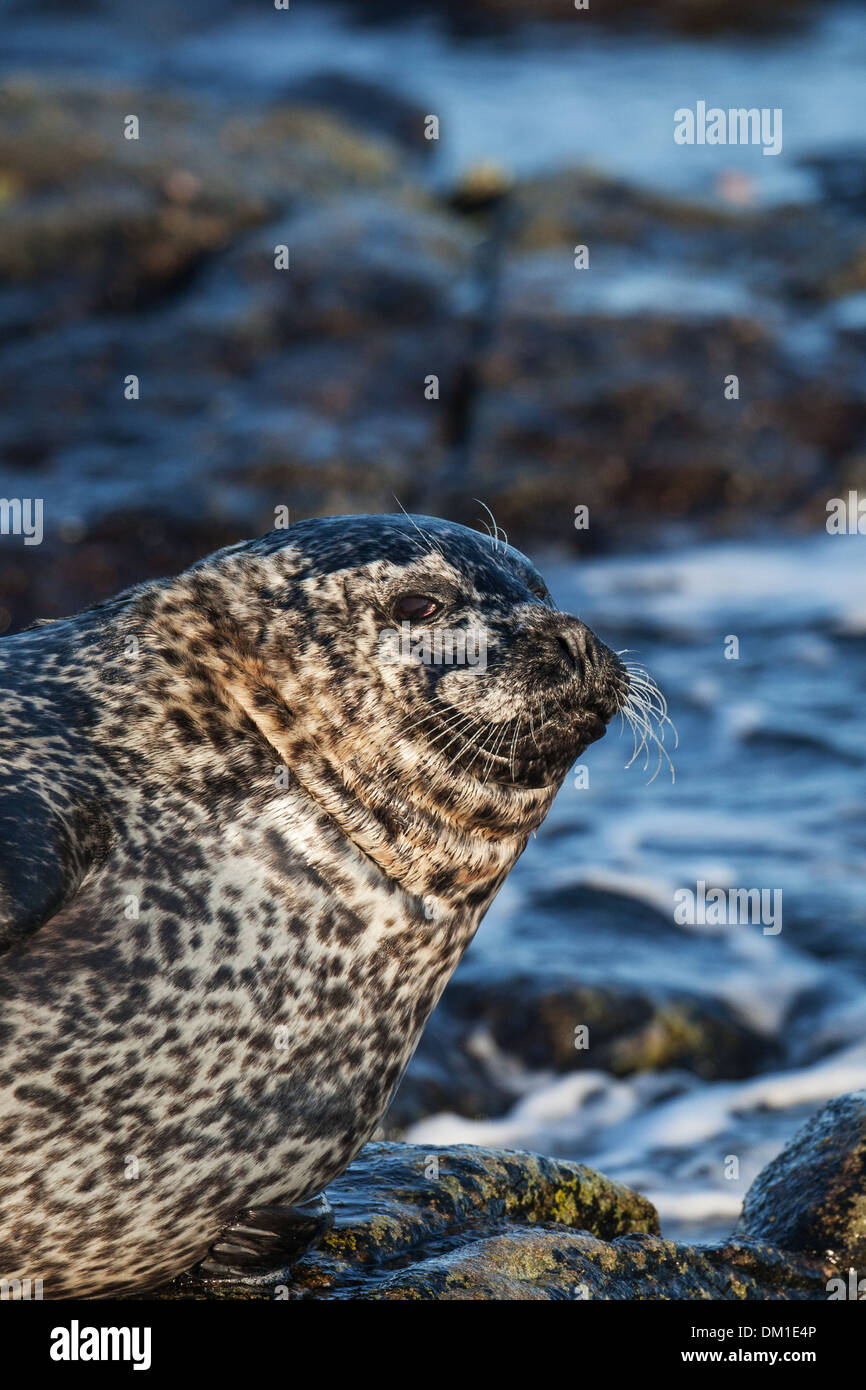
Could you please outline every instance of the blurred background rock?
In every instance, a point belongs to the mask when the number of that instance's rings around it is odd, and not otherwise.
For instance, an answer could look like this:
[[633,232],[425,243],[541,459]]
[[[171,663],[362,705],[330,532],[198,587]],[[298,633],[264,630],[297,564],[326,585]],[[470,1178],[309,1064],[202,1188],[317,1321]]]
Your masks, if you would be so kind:
[[[866,158],[844,142],[858,125],[853,96],[863,41],[856,8],[715,4],[711,0],[575,9],[551,0],[540,25],[538,6],[482,0],[467,8],[362,6],[279,11],[262,3],[148,7],[147,17],[107,2],[80,8],[3,4],[5,73],[0,100],[0,324],[3,343],[0,433],[7,495],[44,495],[48,521],[40,565],[3,546],[2,599],[12,629],[191,560],[204,549],[272,527],[276,505],[294,516],[405,505],[474,523],[481,494],[517,544],[585,548],[645,545],[672,525],[740,533],[779,519],[796,528],[821,523],[826,498],[865,480],[864,375]],[[687,149],[672,142],[673,110],[696,92],[735,102],[784,106],[784,154],[767,158],[755,147]],[[818,97],[837,106],[810,142],[798,113]],[[590,529],[573,531],[576,504],[590,506]],[[290,247],[291,269],[274,270],[274,246]],[[726,374],[740,377],[740,401],[724,399]],[[124,399],[126,375],[140,377],[140,400]],[[139,116],[140,139],[122,138],[128,113]],[[574,269],[575,245],[589,246],[590,269]],[[426,114],[438,115],[439,140],[424,139]],[[439,400],[425,400],[425,378],[439,377]]]

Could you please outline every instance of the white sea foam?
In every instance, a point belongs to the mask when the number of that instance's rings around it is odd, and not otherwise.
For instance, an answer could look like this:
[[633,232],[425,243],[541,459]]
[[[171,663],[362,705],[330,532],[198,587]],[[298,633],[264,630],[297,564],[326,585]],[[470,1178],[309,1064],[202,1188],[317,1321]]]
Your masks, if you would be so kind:
[[[801,1125],[806,1114],[841,1093],[866,1087],[866,1044],[858,1043],[805,1068],[771,1073],[740,1082],[702,1083],[681,1074],[641,1076],[619,1081],[600,1071],[583,1071],[546,1080],[522,1098],[500,1119],[474,1120],[443,1112],[413,1125],[406,1136],[410,1143],[437,1148],[460,1143],[550,1152],[578,1159],[643,1191],[653,1200],[664,1223],[713,1226],[728,1218],[732,1226],[750,1181]],[[741,1175],[733,1183],[726,1175],[725,1162],[736,1157]],[[665,1088],[678,1090],[675,1095],[662,1099]]]

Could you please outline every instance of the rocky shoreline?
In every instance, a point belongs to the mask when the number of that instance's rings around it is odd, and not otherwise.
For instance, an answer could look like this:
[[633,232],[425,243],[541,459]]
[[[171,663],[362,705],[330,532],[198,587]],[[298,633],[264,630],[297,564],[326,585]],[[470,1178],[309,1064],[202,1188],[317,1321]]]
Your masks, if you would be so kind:
[[290,1268],[241,1283],[213,1280],[194,1273],[174,1281],[151,1296],[186,1299],[449,1300],[819,1300],[850,1296],[850,1269],[862,1271],[866,1257],[866,1205],[862,1177],[866,1148],[866,1091],[835,1099],[807,1124],[752,1184],[737,1228],[727,1241],[691,1246],[662,1238],[655,1209],[644,1197],[582,1165],[521,1153],[457,1146],[434,1151],[397,1143],[372,1143],[328,1191],[335,1222],[317,1245]]
[[[827,499],[864,484],[866,330],[855,312],[866,287],[866,245],[862,232],[866,161],[862,152],[816,164],[825,200],[784,209],[680,202],[581,168],[515,183],[501,170],[478,170],[459,190],[438,188],[419,153],[423,112],[400,99],[335,78],[243,115],[210,99],[18,76],[0,88],[0,327],[3,336],[0,432],[7,494],[45,498],[45,535],[37,565],[19,541],[2,546],[0,600],[6,630],[95,601],[132,582],[175,570],[217,545],[272,528],[278,506],[292,515],[393,508],[394,501],[476,524],[474,497],[483,497],[516,543],[583,550],[647,546],[692,531],[744,535],[766,526],[806,529],[824,524]],[[124,139],[124,119],[139,116],[139,140]],[[588,246],[589,268],[574,269],[575,246]],[[589,507],[589,529],[574,529],[577,506]],[[275,269],[277,247],[288,247],[289,269]],[[726,399],[725,380],[739,379],[739,399]]]

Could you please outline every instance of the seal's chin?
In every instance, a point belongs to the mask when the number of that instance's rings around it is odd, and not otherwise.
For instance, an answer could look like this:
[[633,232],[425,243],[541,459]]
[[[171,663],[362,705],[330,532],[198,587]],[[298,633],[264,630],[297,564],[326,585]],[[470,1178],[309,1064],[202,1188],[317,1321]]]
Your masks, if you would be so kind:
[[592,709],[583,708],[570,715],[559,714],[538,725],[533,721],[527,732],[523,727],[512,745],[496,757],[488,779],[501,785],[529,788],[558,788],[574,763],[591,744],[601,739],[607,731],[608,719]]
[[630,680],[625,668],[615,654],[598,644],[596,662],[586,681],[544,682],[525,692],[525,708],[510,721],[512,733],[502,740],[490,771],[490,779],[504,785],[531,788],[558,788],[574,764],[591,744],[603,738],[611,720],[627,708],[630,692]]
[[[490,723],[463,719],[458,725],[461,734],[447,745],[450,769],[482,784],[504,788],[557,789],[574,763],[589,745],[604,737],[610,720],[620,707],[619,697],[609,702],[603,710],[583,705],[567,708],[562,702],[541,696],[509,719]],[[435,743],[439,736],[434,733],[432,737]]]

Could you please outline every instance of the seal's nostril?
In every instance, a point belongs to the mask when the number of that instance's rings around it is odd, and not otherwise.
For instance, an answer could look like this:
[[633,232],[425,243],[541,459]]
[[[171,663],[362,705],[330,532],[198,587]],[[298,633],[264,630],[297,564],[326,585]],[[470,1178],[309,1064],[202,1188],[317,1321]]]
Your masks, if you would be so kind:
[[583,651],[574,634],[567,631],[557,633],[557,639],[560,649],[568,664],[575,670],[581,669],[583,657]]

